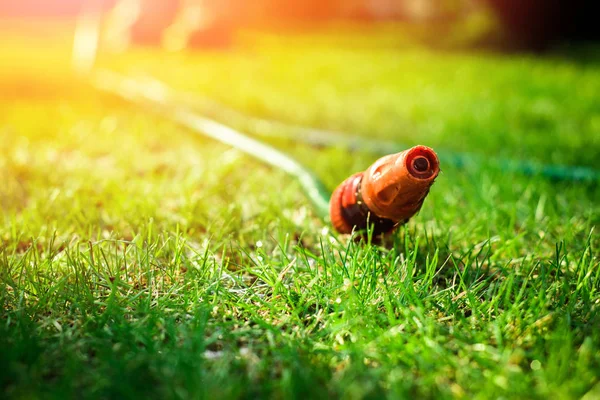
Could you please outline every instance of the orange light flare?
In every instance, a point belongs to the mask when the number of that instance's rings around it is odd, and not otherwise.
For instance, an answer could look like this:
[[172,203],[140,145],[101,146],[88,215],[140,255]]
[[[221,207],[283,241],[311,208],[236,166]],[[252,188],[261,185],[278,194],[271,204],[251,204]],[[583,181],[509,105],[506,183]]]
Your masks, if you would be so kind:
[[340,233],[348,234],[355,230],[359,231],[367,229],[368,224],[373,224],[373,235],[379,235],[391,232],[400,225],[405,223],[420,210],[429,191],[439,173],[439,161],[436,154],[431,148],[424,146],[416,146],[405,151],[380,158],[365,171],[353,175],[340,184],[333,193],[330,203],[330,215],[333,226]]
[[105,3],[101,0],[0,0],[0,16],[19,17],[44,17],[48,18],[61,17],[72,17],[78,14],[82,7],[87,3],[95,3],[100,4]]

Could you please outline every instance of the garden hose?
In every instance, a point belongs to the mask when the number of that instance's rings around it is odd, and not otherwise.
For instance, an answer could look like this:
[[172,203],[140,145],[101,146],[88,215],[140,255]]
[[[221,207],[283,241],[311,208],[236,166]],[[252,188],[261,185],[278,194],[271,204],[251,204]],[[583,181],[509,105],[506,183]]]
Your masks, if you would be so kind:
[[229,127],[207,118],[198,115],[184,106],[170,103],[165,92],[155,87],[151,87],[109,71],[99,71],[92,75],[92,84],[99,90],[113,94],[137,104],[151,106],[166,117],[190,129],[195,132],[235,148],[267,164],[282,170],[297,180],[318,215],[325,220],[329,220],[329,201],[330,193],[319,179],[314,174],[299,163],[284,153],[274,148]]
[[434,150],[424,146],[417,146],[405,151],[380,158],[364,172],[353,175],[340,184],[332,196],[319,179],[310,171],[284,153],[272,147],[229,127],[208,118],[200,116],[189,109],[170,100],[167,87],[144,84],[109,71],[98,71],[92,77],[92,83],[97,89],[117,95],[122,98],[138,104],[151,106],[165,116],[195,132],[233,147],[267,164],[282,170],[297,180],[317,213],[324,221],[330,220],[334,228],[340,233],[349,234],[355,231],[367,232],[367,227],[372,227],[371,233],[376,236],[393,231],[398,226],[406,222],[419,211],[427,194],[439,172],[439,162]]
[[[225,120],[235,126],[241,126],[255,134],[267,138],[276,138],[297,141],[314,146],[337,147],[353,151],[367,152],[379,155],[384,155],[401,151],[409,146],[397,142],[378,139],[369,139],[355,135],[288,124],[274,120],[249,116],[221,104],[211,99],[188,92],[172,92],[164,83],[152,78],[144,77],[143,82],[155,88],[161,88],[170,97],[170,101],[184,103],[218,120]],[[503,172],[523,174],[529,176],[541,176],[554,181],[595,182],[600,182],[600,171],[589,167],[546,164],[536,162],[494,157],[490,158],[467,152],[457,152],[444,149],[438,151],[439,158],[444,164],[459,168],[473,169],[488,165],[496,168]]]

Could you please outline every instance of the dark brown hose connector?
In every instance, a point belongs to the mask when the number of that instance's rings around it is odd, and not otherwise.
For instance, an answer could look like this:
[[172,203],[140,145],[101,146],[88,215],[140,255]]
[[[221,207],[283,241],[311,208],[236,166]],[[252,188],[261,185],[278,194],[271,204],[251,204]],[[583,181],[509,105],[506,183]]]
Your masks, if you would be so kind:
[[433,183],[439,172],[439,162],[436,154],[431,148],[424,146],[417,146],[405,151],[380,158],[365,171],[353,175],[340,184],[332,195],[330,203],[330,215],[333,226],[340,233],[349,234],[354,230],[358,231],[365,230],[368,225],[373,225],[373,235],[379,235],[393,231],[398,226],[405,223],[419,211]]

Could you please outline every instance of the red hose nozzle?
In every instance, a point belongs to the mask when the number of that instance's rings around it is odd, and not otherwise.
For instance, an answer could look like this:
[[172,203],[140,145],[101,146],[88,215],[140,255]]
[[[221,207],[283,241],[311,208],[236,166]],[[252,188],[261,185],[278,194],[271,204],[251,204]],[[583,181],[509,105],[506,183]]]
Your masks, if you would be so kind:
[[365,171],[354,175],[344,181],[333,193],[330,204],[330,213],[333,226],[341,233],[351,233],[353,229],[360,230],[365,229],[368,223],[374,224],[374,233],[379,234],[391,231],[400,224],[404,223],[419,211],[428,192],[439,172],[439,161],[436,154],[431,148],[424,146],[417,146],[402,152],[386,156],[379,159]]

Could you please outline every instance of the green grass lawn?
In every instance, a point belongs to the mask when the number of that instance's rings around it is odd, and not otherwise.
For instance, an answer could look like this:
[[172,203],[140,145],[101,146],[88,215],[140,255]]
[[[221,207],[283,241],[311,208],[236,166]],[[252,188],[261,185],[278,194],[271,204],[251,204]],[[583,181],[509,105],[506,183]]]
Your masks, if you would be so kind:
[[[381,246],[354,241],[334,233],[316,217],[296,182],[235,150],[200,137],[159,116],[105,94],[77,80],[68,68],[69,48],[65,40],[24,46],[11,36],[0,41],[0,142],[0,398],[212,398],[216,397],[475,398],[598,398],[600,394],[600,265],[599,256],[600,189],[597,183],[556,182],[486,167],[465,169],[441,164],[442,172],[419,214]],[[367,40],[334,42],[314,34],[308,38],[250,37],[232,51],[166,55],[149,49],[99,59],[100,65],[132,75],[158,77],[174,87],[207,96],[247,114],[387,140],[496,157],[505,157],[600,168],[600,60],[582,61],[557,54],[542,56],[436,52],[393,40],[375,47]],[[315,171],[331,189],[352,173],[363,169],[376,159],[376,155],[276,141],[272,142]]]

